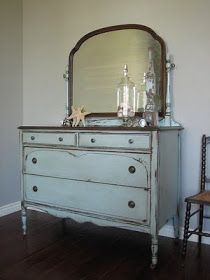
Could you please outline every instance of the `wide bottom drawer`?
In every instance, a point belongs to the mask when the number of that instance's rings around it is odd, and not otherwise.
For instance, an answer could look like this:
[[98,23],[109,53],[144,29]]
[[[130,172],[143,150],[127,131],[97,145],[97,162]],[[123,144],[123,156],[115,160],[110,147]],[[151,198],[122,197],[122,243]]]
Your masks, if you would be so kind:
[[31,175],[24,175],[24,197],[26,201],[29,201],[51,205],[64,208],[71,210],[110,216],[131,221],[135,221],[141,223],[148,224],[149,210],[149,191],[144,189],[103,184],[63,179]]

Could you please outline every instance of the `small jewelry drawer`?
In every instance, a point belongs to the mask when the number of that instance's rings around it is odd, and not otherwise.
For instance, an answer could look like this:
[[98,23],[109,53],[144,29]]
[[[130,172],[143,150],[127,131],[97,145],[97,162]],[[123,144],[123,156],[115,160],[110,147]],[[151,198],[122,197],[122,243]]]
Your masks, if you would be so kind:
[[119,133],[80,133],[79,136],[79,146],[82,147],[90,147],[105,148],[122,149],[120,148],[129,149],[140,149],[146,150],[150,149],[150,134],[148,133],[144,133],[139,134],[131,133],[127,134]]
[[49,133],[33,132],[35,133],[30,132],[26,132],[24,133],[23,134],[23,143],[36,144],[46,144],[51,145],[49,144],[56,145],[69,145],[74,146],[76,142],[76,137],[75,133]]

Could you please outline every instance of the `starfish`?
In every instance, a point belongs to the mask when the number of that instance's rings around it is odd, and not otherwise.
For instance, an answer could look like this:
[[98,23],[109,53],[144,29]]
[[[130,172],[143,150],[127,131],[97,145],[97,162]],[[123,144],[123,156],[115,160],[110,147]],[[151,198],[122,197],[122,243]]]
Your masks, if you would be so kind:
[[77,108],[72,106],[71,108],[72,110],[72,114],[68,117],[69,121],[71,119],[73,119],[72,126],[73,127],[77,127],[80,122],[81,120],[84,127],[85,125],[85,116],[91,113],[87,112],[84,111],[84,106],[79,107]]

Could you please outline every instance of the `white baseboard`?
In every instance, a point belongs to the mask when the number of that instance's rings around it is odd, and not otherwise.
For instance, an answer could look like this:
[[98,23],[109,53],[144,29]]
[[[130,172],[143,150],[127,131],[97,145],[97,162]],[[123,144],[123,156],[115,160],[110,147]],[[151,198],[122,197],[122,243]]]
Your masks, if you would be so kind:
[[[172,225],[166,225],[159,231],[159,235],[169,237],[174,238],[174,229]],[[210,244],[210,238],[206,237],[202,237],[202,243],[205,244]],[[198,241],[198,237],[196,235],[192,235],[189,239],[189,241],[196,242]],[[180,239],[183,239],[184,231],[184,227],[181,227],[180,230]],[[206,232],[210,234],[209,230],[208,232],[207,230]]]
[[[21,202],[19,201],[12,203],[0,207],[0,217],[16,212],[21,210]],[[164,228],[163,226],[159,232],[159,235],[162,236],[174,238],[174,230],[172,225],[165,225]],[[210,238],[206,237],[202,237],[202,243],[206,244],[210,244]],[[196,235],[192,235],[189,239],[189,241],[197,242],[197,238],[198,239]],[[180,239],[183,239],[184,228],[182,226],[180,229]],[[210,233],[209,231],[208,233]]]
[[11,203],[0,207],[0,217],[16,212],[20,210],[21,210],[21,203],[20,201],[16,201],[18,202]]

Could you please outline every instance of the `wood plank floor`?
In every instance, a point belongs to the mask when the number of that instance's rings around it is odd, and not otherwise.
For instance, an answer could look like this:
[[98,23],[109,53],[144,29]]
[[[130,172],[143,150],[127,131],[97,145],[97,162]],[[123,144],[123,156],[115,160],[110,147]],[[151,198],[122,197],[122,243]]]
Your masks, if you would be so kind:
[[98,227],[89,223],[82,224],[78,224],[68,219],[64,225],[63,220],[45,214],[32,211],[28,211],[28,233],[27,238],[23,238],[21,228],[20,214],[19,212],[0,218],[0,280],[45,280],[49,279],[54,280],[104,280],[165,279],[187,279],[191,280],[196,279],[210,279],[210,245],[202,245],[199,251],[197,244],[189,242],[187,256],[184,262],[180,254],[181,248],[181,242],[176,244],[173,239],[162,237],[159,238],[159,262],[158,267],[154,270],[150,270],[150,238],[144,234],[111,228]]

